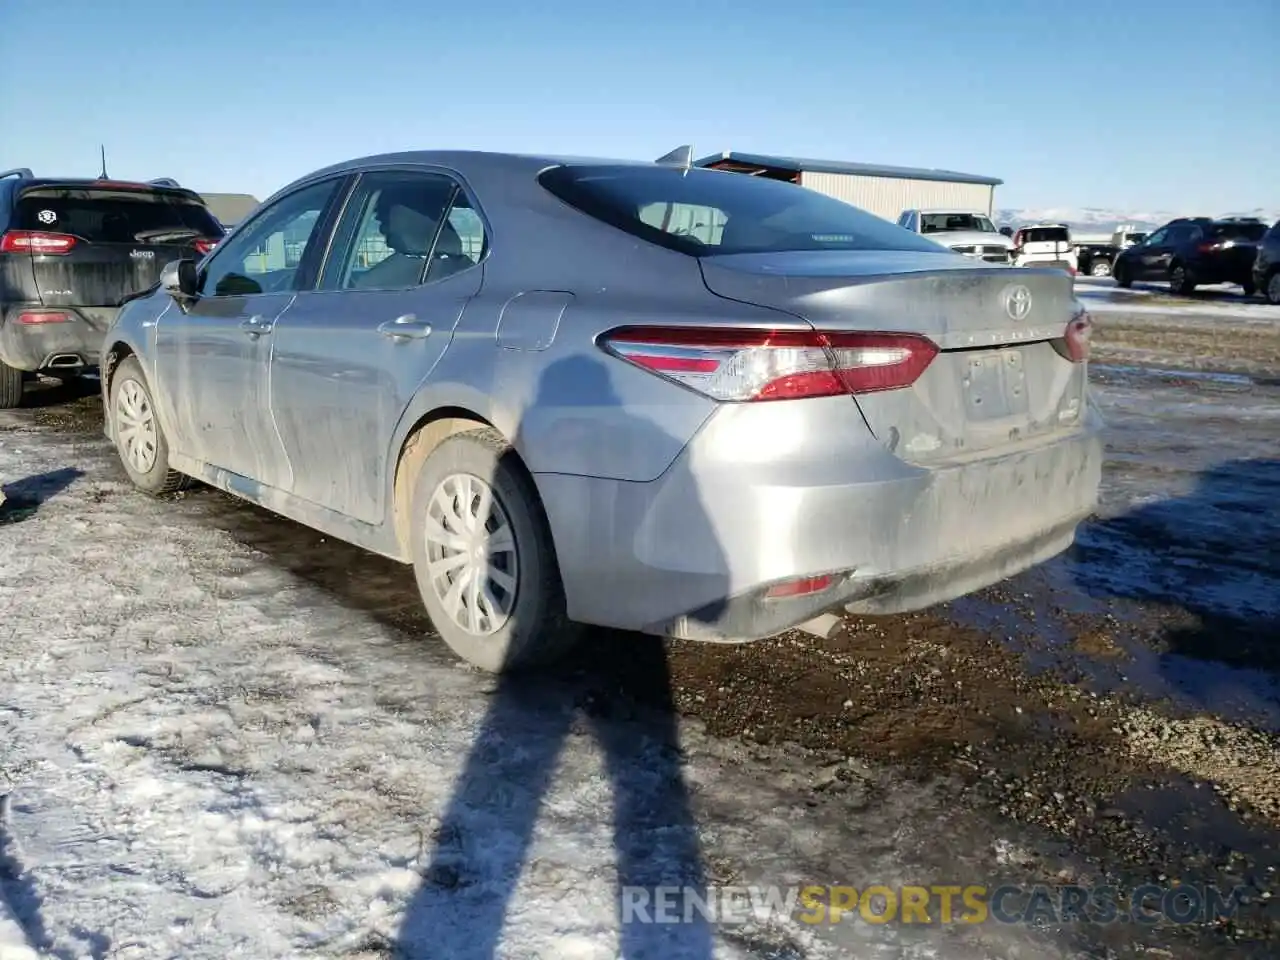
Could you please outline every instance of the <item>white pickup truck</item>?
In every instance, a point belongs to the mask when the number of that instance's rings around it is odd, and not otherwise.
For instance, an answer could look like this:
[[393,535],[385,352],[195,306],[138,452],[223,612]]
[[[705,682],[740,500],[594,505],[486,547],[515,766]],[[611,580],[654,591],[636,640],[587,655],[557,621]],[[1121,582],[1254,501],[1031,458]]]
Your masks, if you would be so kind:
[[898,226],[926,236],[938,243],[956,252],[989,262],[1008,264],[1013,260],[1013,243],[1008,237],[1000,233],[988,215],[983,212],[936,208],[903,210],[896,222]]

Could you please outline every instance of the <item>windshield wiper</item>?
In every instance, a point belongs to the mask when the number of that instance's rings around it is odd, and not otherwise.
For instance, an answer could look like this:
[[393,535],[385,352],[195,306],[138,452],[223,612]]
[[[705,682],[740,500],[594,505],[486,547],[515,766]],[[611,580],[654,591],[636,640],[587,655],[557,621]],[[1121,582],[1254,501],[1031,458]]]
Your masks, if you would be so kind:
[[156,241],[168,239],[194,238],[202,235],[200,230],[188,227],[171,227],[140,231],[134,234],[135,240],[139,242]]

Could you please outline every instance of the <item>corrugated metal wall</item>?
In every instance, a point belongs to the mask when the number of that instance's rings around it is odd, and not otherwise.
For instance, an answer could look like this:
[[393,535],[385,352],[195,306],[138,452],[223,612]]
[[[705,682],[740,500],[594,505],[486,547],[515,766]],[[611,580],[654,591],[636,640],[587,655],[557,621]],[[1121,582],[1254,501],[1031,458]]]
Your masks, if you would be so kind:
[[801,185],[852,204],[894,222],[904,209],[938,207],[954,207],[958,209],[980,211],[992,215],[994,188],[989,185],[823,173],[805,171],[801,175]]

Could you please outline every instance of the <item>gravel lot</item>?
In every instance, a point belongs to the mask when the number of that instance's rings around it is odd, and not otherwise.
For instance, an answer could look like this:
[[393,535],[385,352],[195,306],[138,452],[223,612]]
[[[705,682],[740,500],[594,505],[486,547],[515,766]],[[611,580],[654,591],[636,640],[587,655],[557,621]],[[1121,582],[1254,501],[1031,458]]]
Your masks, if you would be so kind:
[[[795,633],[740,648],[656,642],[610,632],[596,633],[563,678],[539,689],[605,728],[680,716],[680,748],[742,790],[743,770],[769,779],[751,796],[694,791],[706,869],[713,879],[751,874],[773,883],[797,871],[822,883],[860,882],[869,874],[912,884],[948,869],[970,876],[1002,873],[1025,882],[1247,884],[1256,892],[1234,921],[1215,926],[1077,927],[929,940],[880,933],[827,942],[773,929],[723,955],[765,957],[880,956],[1276,956],[1280,950],[1280,520],[1280,322],[1102,313],[1095,383],[1110,430],[1103,502],[1070,553],[990,590],[920,615],[848,619],[830,641]],[[138,507],[100,435],[100,402],[92,392],[49,389],[32,395],[29,409],[0,415],[0,476],[8,498],[0,524],[0,558],[16,564],[56,532],[64,539],[39,576],[92,579],[107,560],[148,541],[121,528],[145,518],[176,571],[207,588],[188,597],[113,580],[130,599],[127,615],[76,607],[75,584],[61,585],[58,611],[33,596],[36,572],[0,587],[0,659],[12,703],[0,702],[0,765],[13,790],[40,777],[41,751],[79,741],[49,717],[73,708],[58,687],[59,670],[87,671],[75,637],[115,637],[91,667],[149,696],[152,725],[187,671],[209,667],[180,653],[194,643],[222,650],[230,627],[200,607],[209,597],[248,598],[293,631],[237,661],[248,706],[270,675],[302,701],[320,694],[280,667],[300,655],[378,688],[376,710],[451,729],[489,689],[433,645],[410,572],[203,487],[167,503]],[[298,930],[264,919],[298,955],[431,956],[421,893],[385,898],[371,916],[367,896],[317,882],[296,896],[326,889],[328,907],[292,907]],[[33,942],[90,944],[70,931],[88,896],[75,893],[75,871],[11,853],[21,831],[0,831],[0,892]],[[218,774],[266,777],[246,713],[235,736],[207,733],[214,757],[169,746],[148,752],[152,778]],[[368,766],[334,802],[370,802],[378,816],[427,819],[422,783],[368,783]],[[450,689],[446,717],[396,681],[396,674],[428,674]],[[81,921],[118,946],[133,921],[122,915]],[[788,840],[775,815],[783,809],[819,846]],[[224,948],[269,942],[219,924]],[[14,450],[45,466],[34,479],[17,471]],[[141,622],[147,642],[119,640],[117,631]],[[206,710],[237,696],[209,687]],[[449,956],[488,956],[461,940]],[[362,853],[349,851],[345,877],[355,877]],[[666,945],[653,955],[710,956]],[[139,679],[164,661],[171,677]],[[563,956],[592,956],[585,938]],[[65,538],[84,537],[92,563]],[[94,956],[163,956],[141,949]],[[85,633],[84,616],[108,630]],[[304,769],[282,783],[308,783]]]

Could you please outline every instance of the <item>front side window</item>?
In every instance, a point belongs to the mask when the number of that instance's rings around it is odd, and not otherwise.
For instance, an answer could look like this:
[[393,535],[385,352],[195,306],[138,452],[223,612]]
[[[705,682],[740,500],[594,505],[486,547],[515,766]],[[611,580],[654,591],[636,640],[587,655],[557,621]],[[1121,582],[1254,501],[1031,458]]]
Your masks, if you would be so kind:
[[1165,243],[1169,234],[1169,229],[1166,227],[1158,230],[1147,239],[1144,244],[1146,246],[1157,246]]
[[477,263],[484,250],[484,225],[452,178],[442,174],[384,170],[363,175],[352,196],[337,232],[338,239],[321,278],[321,290],[402,289],[432,281]]
[[263,210],[245,229],[215,250],[200,279],[199,292],[203,297],[242,296],[295,289],[296,273],[311,243],[323,241],[316,229],[322,215],[338,188],[341,179],[331,179],[296,191]]
[[756,252],[889,250],[939,253],[937,244],[906,232],[878,216],[812,190],[788,182],[706,169],[681,170],[658,165],[561,165],[538,175],[543,188],[585,214],[649,242],[696,257]]

